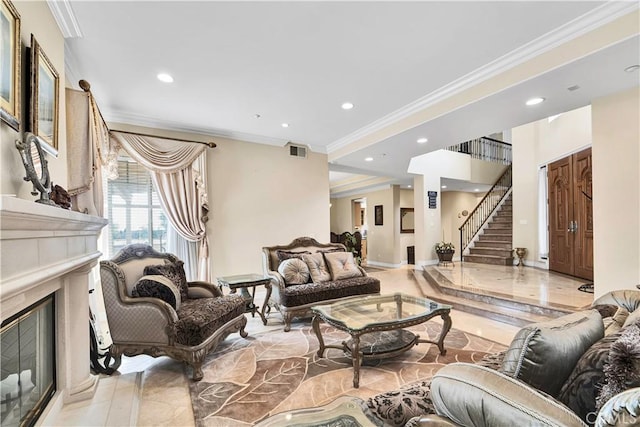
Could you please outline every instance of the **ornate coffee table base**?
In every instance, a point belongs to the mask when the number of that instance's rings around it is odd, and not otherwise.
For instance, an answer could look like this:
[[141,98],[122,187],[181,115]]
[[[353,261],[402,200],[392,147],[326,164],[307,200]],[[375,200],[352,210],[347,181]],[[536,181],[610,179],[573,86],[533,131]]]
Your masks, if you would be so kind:
[[[443,320],[442,329],[437,341],[422,339],[417,335],[405,329],[388,329],[377,331],[346,331],[353,337],[339,345],[325,345],[319,326],[321,317],[317,314],[313,317],[312,326],[319,342],[318,357],[322,358],[326,349],[331,348],[340,349],[352,359],[354,372],[353,381],[354,388],[359,388],[359,370],[364,360],[391,358],[401,354],[420,343],[431,343],[437,345],[441,355],[447,355],[444,346],[444,340],[452,325],[448,311],[439,315]],[[424,320],[415,324],[422,323],[429,319]]]

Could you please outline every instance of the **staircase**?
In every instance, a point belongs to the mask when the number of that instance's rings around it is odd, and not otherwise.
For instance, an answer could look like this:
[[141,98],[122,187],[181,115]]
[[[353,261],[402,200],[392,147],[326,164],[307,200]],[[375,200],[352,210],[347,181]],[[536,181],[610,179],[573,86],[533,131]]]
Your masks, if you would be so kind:
[[513,265],[512,240],[512,202],[510,194],[488,224],[473,246],[469,248],[469,255],[464,255],[464,262],[470,262],[497,265],[504,265],[509,266]]

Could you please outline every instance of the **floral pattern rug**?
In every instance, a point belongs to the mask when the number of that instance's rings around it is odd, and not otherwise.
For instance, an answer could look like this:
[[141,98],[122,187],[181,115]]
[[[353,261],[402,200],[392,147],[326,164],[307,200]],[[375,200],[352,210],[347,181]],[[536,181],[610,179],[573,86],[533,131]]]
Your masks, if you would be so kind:
[[[431,378],[443,365],[457,361],[472,362],[480,360],[485,354],[505,350],[503,345],[452,328],[445,339],[446,356],[441,356],[435,344],[421,343],[398,357],[368,362],[360,370],[360,388],[354,389],[352,361],[338,349],[327,349],[323,358],[317,358],[318,341],[309,324],[293,325],[291,332],[274,331],[251,335],[247,338],[229,337],[205,360],[203,380],[190,383],[190,391],[196,426],[250,426],[264,418],[288,410],[325,405],[342,396],[352,396],[364,399],[399,387],[403,385]],[[436,341],[442,326],[433,321],[409,329],[421,337]],[[349,338],[347,334],[322,323],[321,327],[325,344],[338,344]]]

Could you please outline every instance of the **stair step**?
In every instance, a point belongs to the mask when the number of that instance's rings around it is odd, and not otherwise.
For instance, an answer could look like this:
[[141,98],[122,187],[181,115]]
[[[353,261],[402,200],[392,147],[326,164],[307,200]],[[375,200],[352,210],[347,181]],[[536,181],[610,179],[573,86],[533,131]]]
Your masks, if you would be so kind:
[[492,230],[501,229],[507,229],[511,230],[512,228],[512,223],[510,222],[500,222],[492,221],[487,227],[486,229]]
[[511,215],[505,216],[507,215],[498,215],[498,214],[493,217],[492,222],[497,223],[501,223],[505,222],[508,223],[512,223],[512,217]]
[[501,235],[508,234],[512,234],[512,229],[510,228],[486,228],[483,235],[496,235],[500,234]]
[[473,248],[499,249],[510,250],[512,249],[512,242],[508,241],[495,241],[479,240],[474,244]]
[[497,296],[473,292],[442,283],[434,278],[440,275],[435,267],[427,266],[422,272],[414,271],[414,275],[425,297],[438,302],[451,305],[455,309],[516,326],[525,326],[531,323],[546,321],[570,313],[568,311],[521,302]]
[[477,247],[477,246],[469,249],[471,255],[490,255],[502,257],[512,257],[512,248],[506,248],[484,247]]
[[464,255],[464,262],[473,262],[485,264],[510,266],[513,265],[513,257],[506,257],[491,255]]

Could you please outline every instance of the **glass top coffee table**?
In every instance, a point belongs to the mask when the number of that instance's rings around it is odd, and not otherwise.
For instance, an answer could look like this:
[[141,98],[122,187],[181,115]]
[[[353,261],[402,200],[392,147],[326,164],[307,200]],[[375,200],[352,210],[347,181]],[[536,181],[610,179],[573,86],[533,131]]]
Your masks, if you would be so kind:
[[[400,293],[386,295],[376,295],[362,296],[345,299],[329,304],[312,306],[314,315],[312,326],[319,342],[318,357],[323,357],[326,348],[342,349],[352,359],[354,372],[353,383],[355,388],[359,388],[359,371],[362,360],[394,357],[408,350],[419,343],[427,342],[437,345],[441,355],[445,355],[444,340],[452,325],[449,314],[452,306],[438,303],[425,298],[416,297]],[[443,318],[443,325],[437,341],[423,339],[405,328],[423,323],[436,316]],[[320,329],[320,319],[338,329],[349,333],[351,339],[339,345],[325,345]]]

